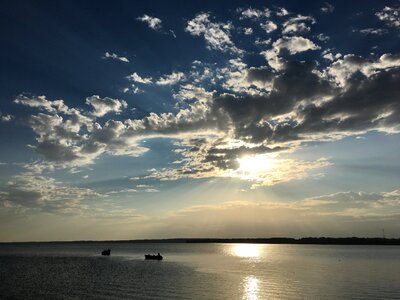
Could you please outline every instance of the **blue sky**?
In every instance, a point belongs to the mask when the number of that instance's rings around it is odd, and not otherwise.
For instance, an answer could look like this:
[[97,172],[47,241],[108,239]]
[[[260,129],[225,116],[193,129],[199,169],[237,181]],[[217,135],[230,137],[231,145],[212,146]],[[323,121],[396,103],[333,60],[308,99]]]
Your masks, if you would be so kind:
[[388,236],[398,237],[400,211],[399,112],[400,55],[399,51],[400,1],[217,1],[186,2],[172,1],[150,1],[143,3],[128,1],[103,2],[79,1],[10,1],[3,4],[0,14],[2,45],[0,59],[0,205],[1,241],[196,237],[317,236],[379,236],[383,227]]

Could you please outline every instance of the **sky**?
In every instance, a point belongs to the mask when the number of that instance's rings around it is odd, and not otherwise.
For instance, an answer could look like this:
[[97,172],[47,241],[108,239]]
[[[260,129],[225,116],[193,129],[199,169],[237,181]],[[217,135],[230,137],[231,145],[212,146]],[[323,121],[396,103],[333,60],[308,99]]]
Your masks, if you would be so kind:
[[0,13],[0,213],[0,241],[103,240],[191,237],[257,237],[348,236],[381,237],[384,229],[386,237],[400,237],[400,1],[64,1],[16,1],[2,1]]

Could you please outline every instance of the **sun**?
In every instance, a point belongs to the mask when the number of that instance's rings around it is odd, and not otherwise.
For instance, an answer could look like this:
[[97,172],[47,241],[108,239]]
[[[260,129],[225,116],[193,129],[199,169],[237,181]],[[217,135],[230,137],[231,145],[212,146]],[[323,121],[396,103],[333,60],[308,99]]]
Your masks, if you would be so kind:
[[262,155],[246,156],[238,159],[239,165],[238,171],[244,173],[254,174],[255,173],[263,173],[276,167],[276,161],[273,157],[273,156],[266,154],[260,154]]
[[265,158],[260,155],[256,155],[254,156],[246,156],[242,158],[238,159],[239,163],[239,170],[245,172],[259,172],[266,169],[268,163],[265,159]]
[[245,180],[258,180],[263,177],[277,168],[277,163],[276,159],[272,156],[268,154],[261,154],[259,155],[245,156],[238,159],[239,167],[234,173],[234,176],[241,178]]

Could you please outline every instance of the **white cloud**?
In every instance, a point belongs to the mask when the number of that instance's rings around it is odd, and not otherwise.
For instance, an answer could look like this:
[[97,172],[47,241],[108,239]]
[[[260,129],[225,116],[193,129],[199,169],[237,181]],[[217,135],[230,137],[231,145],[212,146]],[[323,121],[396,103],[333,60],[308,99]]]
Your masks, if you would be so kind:
[[51,164],[47,162],[43,161],[34,161],[34,162],[22,164],[22,167],[27,171],[23,173],[29,175],[37,174],[41,174],[46,171],[51,172],[55,170],[54,166]]
[[326,3],[325,1],[324,6],[321,7],[321,11],[324,13],[332,13],[334,11],[335,7],[331,4],[327,2]]
[[315,21],[316,22],[314,18],[310,16],[297,15],[297,16],[291,18],[285,22],[283,24],[283,28],[282,33],[285,34],[302,34],[310,32],[310,27],[306,24],[308,23],[315,24]]
[[125,93],[140,94],[145,92],[134,84],[130,84],[132,85],[129,87],[124,88],[122,91]]
[[282,66],[282,59],[279,57],[281,50],[286,49],[290,54],[294,54],[310,50],[316,50],[321,48],[315,44],[315,43],[308,39],[303,37],[294,36],[292,37],[284,37],[279,39],[272,44],[272,49],[261,52],[261,54],[265,56],[270,66],[276,69],[280,69]]
[[347,81],[353,74],[357,72],[361,72],[368,77],[372,75],[377,73],[377,71],[384,69],[388,69],[400,66],[400,56],[396,55],[388,54],[383,54],[378,60],[374,61],[368,60],[364,58],[352,54],[348,54],[341,59],[335,62],[327,69],[327,73],[334,78],[337,83],[342,86],[346,85]]
[[173,94],[175,95],[173,96],[179,100],[189,100],[196,99],[199,101],[206,101],[211,100],[212,96],[213,93],[211,92],[206,91],[203,87],[199,87],[192,84],[183,84],[185,85],[181,85],[177,94]]
[[321,33],[317,35],[316,38],[321,41],[324,42],[326,42],[330,40],[330,37],[322,33]]
[[31,116],[26,120],[26,124],[32,128],[36,135],[37,145],[27,145],[45,157],[48,162],[58,167],[70,167],[86,165],[92,163],[94,159],[103,153],[107,152],[116,155],[137,155],[148,150],[137,145],[137,140],[133,138],[121,136],[127,128],[122,122],[116,122],[111,120],[102,125],[98,124],[95,120],[98,116],[102,116],[106,113],[111,111],[118,112],[127,106],[125,101],[108,98],[101,98],[97,96],[88,97],[87,103],[94,107],[94,111],[84,115],[76,109],[67,107],[62,100],[58,100],[52,101],[43,96],[30,98],[19,95],[15,101],[17,103],[32,107],[43,108],[48,111],[48,114],[40,113]]
[[366,29],[352,30],[355,32],[359,32],[366,35],[382,35],[387,33],[387,31],[386,29],[372,28],[364,28]]
[[118,54],[106,52],[102,58],[105,59],[109,59],[118,60],[124,62],[129,63],[129,62],[128,58],[121,56],[116,55]]
[[271,44],[271,38],[267,39],[268,40],[263,40],[259,38],[256,38],[255,43],[255,45],[261,46],[265,46]]
[[391,27],[400,28],[400,8],[390,7],[386,6],[380,11],[375,14],[380,20],[386,23],[386,25],[390,26]]
[[91,105],[94,109],[95,110],[91,113],[97,117],[101,117],[110,112],[119,113],[125,108],[128,106],[126,101],[122,100],[114,99],[108,97],[102,98],[101,99],[98,95],[94,95],[86,98],[86,104]]
[[184,73],[180,72],[174,72],[168,75],[165,75],[159,78],[156,82],[156,84],[161,85],[173,85],[184,79],[185,77]]
[[250,7],[250,8],[244,10],[240,9],[238,10],[241,14],[241,19],[250,19],[255,20],[259,19],[263,17],[270,17],[271,12],[270,11],[270,10],[266,8],[263,10],[255,9]]
[[233,28],[233,25],[230,23],[219,23],[210,21],[210,14],[206,13],[198,14],[194,19],[187,22],[187,27],[184,29],[192,35],[197,36],[203,36],[208,46],[206,47],[209,49],[219,50],[225,52],[241,53],[243,51],[236,47],[231,39],[230,32]]
[[161,26],[162,21],[158,18],[149,16],[150,15],[145,14],[142,16],[137,18],[137,20],[144,22],[148,24],[149,28],[156,30],[158,30],[162,28],[162,24]]
[[278,8],[277,12],[276,10],[276,15],[280,17],[283,17],[289,15],[289,13],[285,8],[281,7],[282,8]]
[[335,54],[335,56],[332,52],[331,53],[332,49],[325,49],[321,54],[321,56],[325,59],[332,61],[336,60],[342,57],[342,54],[340,53]]
[[65,105],[63,100],[55,100],[51,101],[47,100],[45,96],[39,96],[29,97],[21,94],[21,95],[16,96],[18,97],[14,100],[14,103],[25,105],[31,107],[43,109],[49,112],[66,112],[69,108]]
[[253,33],[253,29],[251,28],[243,28],[243,33],[246,35],[252,35]]
[[331,61],[334,61],[335,59],[332,53],[328,52],[324,53],[322,55],[323,59],[324,58]]
[[9,122],[14,118],[13,116],[9,114],[3,115],[0,113],[0,118],[1,122]]
[[274,31],[278,28],[276,24],[274,22],[270,21],[266,21],[265,23],[261,23],[260,26],[268,33],[270,33]]
[[294,54],[310,50],[315,50],[320,49],[320,47],[310,40],[306,38],[300,37],[294,36],[296,37],[284,37],[280,39],[273,43],[273,47],[279,51],[283,49],[287,49],[288,50],[290,54]]
[[142,190],[147,193],[152,193],[159,192],[159,190],[152,188],[149,188]]
[[177,37],[174,31],[173,30],[169,30],[169,32],[174,38],[178,38]]
[[135,72],[134,73],[128,76],[127,78],[131,81],[132,81],[144,84],[148,84],[152,83],[152,78],[150,77],[142,77]]
[[260,90],[257,88],[264,89],[265,87],[263,83],[261,87],[257,82],[250,82],[248,79],[248,69],[246,64],[239,58],[235,59],[230,59],[226,67],[220,69],[217,76],[221,77],[221,81],[222,87],[231,92],[243,93],[252,94],[259,94]]

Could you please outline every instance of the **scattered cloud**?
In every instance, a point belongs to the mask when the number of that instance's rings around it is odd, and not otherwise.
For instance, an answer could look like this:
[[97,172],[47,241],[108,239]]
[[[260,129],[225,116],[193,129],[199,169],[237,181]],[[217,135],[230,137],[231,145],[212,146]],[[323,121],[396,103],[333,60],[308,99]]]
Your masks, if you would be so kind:
[[129,63],[129,62],[128,58],[124,57],[125,56],[120,56],[114,53],[112,53],[106,52],[102,58],[105,59],[109,59],[118,60],[124,62]]
[[108,97],[102,98],[101,99],[98,95],[94,95],[86,98],[86,104],[90,105],[92,106],[94,110],[92,114],[97,117],[101,117],[110,112],[119,113],[125,108],[128,106],[126,101],[122,100],[114,99]]
[[161,23],[163,22],[158,18],[150,16],[146,14],[145,14],[142,16],[137,18],[137,20],[147,23],[148,27],[154,30],[160,30],[162,27]]
[[270,21],[265,21],[267,22],[263,23],[260,24],[261,28],[262,28],[268,33],[270,33],[276,30],[278,27],[274,22]]
[[253,29],[251,28],[243,28],[243,33],[246,35],[252,35],[253,33]]
[[134,84],[130,84],[132,85],[129,87],[127,87],[122,90],[124,94],[125,93],[138,94],[144,93],[144,90],[140,89],[139,87]]
[[330,37],[322,33],[321,33],[317,35],[316,38],[321,41],[324,42],[326,42],[330,40]]
[[177,37],[174,31],[172,30],[167,31],[175,38],[177,38]]
[[279,56],[283,50],[287,50],[290,55],[310,50],[316,50],[321,48],[310,40],[306,38],[298,36],[288,37],[286,36],[279,39],[272,44],[272,49],[261,52],[262,55],[264,55],[270,66],[275,69],[280,69],[283,65],[283,60]]
[[330,52],[330,49],[325,49],[327,50],[324,50],[321,54],[323,58],[328,60],[333,61],[338,59],[342,57],[343,56],[339,53],[338,53],[334,55],[334,54]]
[[2,115],[0,111],[0,118],[1,122],[10,122],[14,117],[11,115],[10,114]]
[[334,11],[335,7],[331,4],[327,2],[326,3],[325,1],[324,6],[322,6],[320,10],[322,11],[320,12],[327,13],[332,13]]
[[290,14],[287,9],[286,9],[282,7],[281,7],[277,9],[276,14],[278,17],[282,17],[286,16]]
[[256,38],[255,43],[255,45],[260,46],[266,46],[270,44],[271,44],[271,38],[270,38],[266,40],[260,39],[261,38]]
[[390,27],[399,28],[400,28],[400,8],[396,7],[392,7],[386,6],[383,9],[375,14],[379,19],[380,20]]
[[211,16],[207,13],[202,13],[197,15],[194,19],[188,21],[187,26],[185,30],[194,36],[203,36],[207,44],[207,49],[219,50],[225,52],[240,53],[243,51],[236,47],[231,39],[230,31],[234,28],[231,22],[226,23],[214,22],[210,20]]
[[131,81],[143,84],[151,84],[152,82],[152,78],[150,77],[142,77],[135,72],[134,73],[128,76],[127,78]]
[[200,100],[204,101],[208,101],[212,98],[213,92],[210,92],[206,91],[204,87],[199,87],[192,84],[183,84],[182,86],[181,84],[178,93],[174,94],[174,98],[175,98],[181,101],[186,100],[195,100],[199,101]]
[[185,78],[185,76],[183,72],[174,72],[168,75],[165,75],[159,78],[156,82],[156,84],[161,85],[173,85],[179,82]]
[[286,22],[283,23],[283,28],[282,33],[285,34],[305,34],[311,31],[311,28],[306,24],[314,24],[316,23],[315,19],[311,16],[309,16],[297,15],[297,16],[289,18]]
[[355,55],[351,54],[346,54],[342,59],[338,60],[328,67],[327,72],[330,75],[334,78],[336,82],[342,86],[345,86],[348,81],[352,76],[358,72],[360,72],[368,77],[373,74],[377,73],[378,71],[383,69],[386,70],[400,66],[400,56],[398,55],[386,54],[382,55],[379,59],[375,61],[366,59],[360,56]]
[[388,31],[386,29],[374,28],[364,28],[366,29],[353,30],[353,32],[359,32],[366,35],[382,35],[387,33]]
[[249,7],[251,8],[243,9],[239,9],[237,10],[241,15],[240,19],[250,19],[254,21],[264,17],[268,18],[271,14],[271,11],[267,8],[266,8],[263,10],[261,10],[253,8]]

